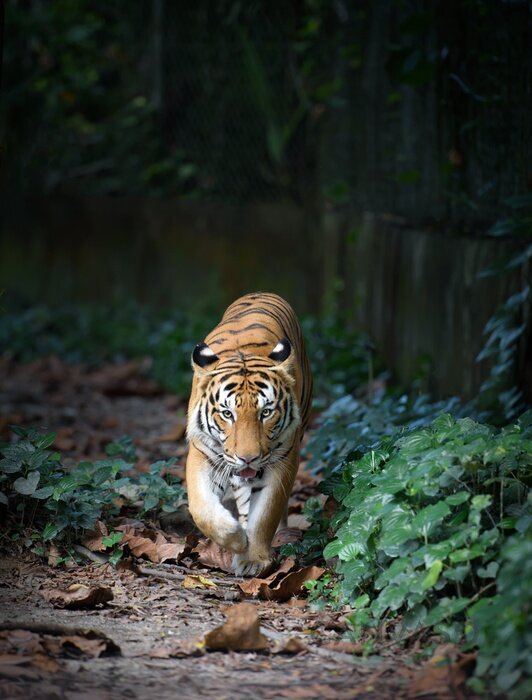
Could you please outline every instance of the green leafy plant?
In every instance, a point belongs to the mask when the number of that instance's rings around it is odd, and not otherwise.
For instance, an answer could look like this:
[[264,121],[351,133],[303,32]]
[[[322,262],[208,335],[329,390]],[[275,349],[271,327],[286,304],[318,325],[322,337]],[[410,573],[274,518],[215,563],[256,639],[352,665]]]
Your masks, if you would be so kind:
[[390,436],[406,426],[413,428],[429,424],[435,417],[443,412],[459,415],[467,410],[456,397],[432,403],[426,393],[411,399],[407,394],[398,396],[386,395],[368,403],[346,395],[335,401],[320,416],[318,429],[313,433],[304,452],[310,457],[308,467],[313,472],[320,472],[325,478],[342,469],[345,460],[348,456],[352,458],[361,457],[372,447],[379,443],[383,437]]
[[314,610],[321,610],[328,606],[337,607],[341,601],[341,595],[337,585],[337,577],[333,574],[327,573],[319,579],[310,579],[304,582],[303,587],[308,590],[308,600]]
[[497,595],[479,600],[468,611],[467,635],[471,646],[478,648],[477,666],[472,684],[474,689],[481,692],[485,691],[489,680],[489,687],[493,688],[492,680],[500,693],[511,693],[512,698],[520,699],[530,698],[532,691],[532,666],[530,656],[532,645],[532,626],[529,613],[532,609],[532,532],[529,527],[525,533],[512,536],[504,543],[499,560],[501,566],[496,578]]
[[123,549],[117,546],[122,540],[123,536],[123,532],[117,532],[111,531],[109,535],[102,538],[102,543],[106,550],[110,550],[108,559],[111,564],[115,566],[122,559],[123,553]]
[[[147,474],[123,476],[123,472],[131,470],[134,466],[117,455],[125,453],[134,458],[134,449],[130,438],[122,438],[108,447],[109,458],[92,462],[84,460],[68,471],[61,463],[59,453],[49,450],[55,439],[54,433],[44,435],[35,430],[14,427],[13,431],[21,438],[17,442],[0,445],[0,502],[11,512],[20,531],[30,531],[29,544],[40,554],[48,541],[59,540],[67,545],[83,531],[92,528],[98,518],[110,518],[118,513],[117,496],[129,495],[132,505],[139,500],[141,513],[161,509],[168,511],[175,510],[185,494],[176,477],[162,478],[160,470],[172,468],[173,460],[161,461],[152,464]],[[106,546],[114,547],[118,540],[111,535]]]
[[[483,598],[496,589],[501,598],[492,600],[493,609],[513,603],[520,609],[526,607],[523,596],[504,594],[511,589],[508,573],[511,562],[509,534],[518,542],[532,532],[532,501],[530,495],[532,452],[532,412],[528,412],[515,424],[498,430],[468,418],[459,419],[444,413],[425,427],[406,430],[384,439],[360,456],[346,458],[339,473],[330,472],[322,488],[340,503],[328,524],[335,535],[324,549],[324,557],[335,562],[336,572],[341,575],[341,599],[354,607],[350,622],[355,635],[386,620],[397,620],[396,638],[426,628],[454,642],[464,638],[468,613],[479,644],[488,631],[482,627]],[[494,656],[493,648],[486,648],[485,669],[496,671],[502,667],[512,682],[517,682],[526,669],[517,661],[517,669]],[[504,633],[510,637],[521,628],[518,615],[507,614],[515,623],[515,630],[506,627]]]
[[[487,337],[483,348],[477,357],[477,361],[491,360],[492,366],[488,377],[482,384],[477,402],[481,406],[488,407],[493,417],[501,422],[513,420],[523,409],[524,405],[522,392],[516,385],[515,369],[520,344],[530,325],[530,304],[531,298],[530,285],[525,283],[520,290],[510,295],[496,310],[485,326],[484,333]],[[500,219],[488,232],[488,236],[508,238],[518,243],[516,250],[479,274],[481,278],[504,275],[518,268],[526,270],[532,259],[532,195],[526,194],[509,198],[506,203],[511,212],[510,216]],[[530,276],[524,273],[525,279]]]
[[324,516],[322,501],[317,497],[309,497],[304,505],[302,513],[310,522],[310,526],[305,532],[304,538],[298,542],[285,544],[279,549],[282,557],[294,556],[302,560],[311,561],[321,559],[323,550],[327,542],[328,519]]

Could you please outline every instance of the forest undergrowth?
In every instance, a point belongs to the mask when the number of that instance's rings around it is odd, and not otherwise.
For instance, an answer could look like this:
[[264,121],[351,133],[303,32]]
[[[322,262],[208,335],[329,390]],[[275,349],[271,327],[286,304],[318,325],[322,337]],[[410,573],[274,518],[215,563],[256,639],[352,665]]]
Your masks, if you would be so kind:
[[[532,501],[529,488],[532,459],[532,412],[514,413],[510,420],[492,410],[494,392],[466,405],[456,398],[436,402],[417,388],[402,392],[393,386],[365,338],[339,325],[307,320],[305,329],[316,378],[315,426],[304,451],[307,472],[320,478],[319,487],[302,507],[308,525],[301,538],[281,545],[281,557],[328,568],[322,576],[304,582],[312,608],[342,611],[348,626],[345,634],[368,658],[388,646],[407,647],[417,638],[434,650],[437,643],[451,643],[476,656],[475,672],[468,682],[472,691],[528,698],[532,691],[530,607],[532,600]],[[0,446],[0,504],[8,513],[13,540],[46,558],[53,546],[57,564],[66,566],[77,557],[75,546],[100,522],[112,524],[124,511],[141,521],[152,521],[179,511],[186,498],[175,459],[155,460],[139,472],[133,468],[138,459],[133,441],[125,436],[108,444],[105,457],[72,463],[54,449],[55,433],[15,426],[9,439]],[[1,318],[0,331],[8,362],[26,362],[51,353],[71,362],[97,367],[102,361],[122,362],[128,358],[149,358],[142,367],[154,380],[186,397],[190,349],[203,332],[202,325],[177,315],[164,316],[131,306],[125,310],[67,307],[55,312],[43,306]],[[101,535],[101,552],[116,566],[124,555],[127,531],[110,527]]]

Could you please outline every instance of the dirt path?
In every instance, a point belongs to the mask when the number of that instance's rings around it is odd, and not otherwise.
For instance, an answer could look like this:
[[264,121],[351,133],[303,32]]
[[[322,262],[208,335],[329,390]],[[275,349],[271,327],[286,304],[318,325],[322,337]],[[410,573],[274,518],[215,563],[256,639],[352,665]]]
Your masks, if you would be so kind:
[[[337,644],[346,638],[345,613],[314,612],[301,597],[282,602],[251,600],[269,647],[261,651],[207,651],[203,643],[206,634],[224,623],[226,613],[245,598],[234,576],[197,564],[151,564],[138,560],[118,570],[108,564],[81,563],[70,569],[51,566],[28,552],[4,532],[1,542],[3,554],[0,570],[0,697],[9,698],[63,698],[67,699],[164,698],[387,698],[414,697],[411,682],[416,673],[413,663],[391,646],[368,658],[345,652],[354,649]],[[103,445],[127,432],[137,445],[141,470],[144,462],[177,454],[182,468],[186,448],[183,442],[183,418],[176,413],[185,403],[164,393],[143,375],[138,363],[89,371],[80,367],[67,367],[56,360],[43,360],[24,367],[0,363],[0,427],[6,436],[8,424],[31,425],[57,431],[56,447],[73,460],[102,457]],[[65,589],[72,584],[111,588],[114,599],[84,611],[55,608],[42,594],[53,588]],[[185,575],[204,576],[215,586],[190,588],[184,586]],[[293,508],[296,512],[312,486],[299,480]],[[291,654],[282,649],[291,638]]]

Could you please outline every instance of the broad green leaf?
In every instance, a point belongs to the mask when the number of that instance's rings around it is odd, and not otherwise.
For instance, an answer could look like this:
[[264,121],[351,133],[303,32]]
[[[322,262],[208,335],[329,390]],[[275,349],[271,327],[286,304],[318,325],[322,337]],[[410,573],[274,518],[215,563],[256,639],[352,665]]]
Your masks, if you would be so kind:
[[443,577],[450,581],[459,582],[463,582],[467,576],[471,572],[471,568],[469,564],[465,564],[467,565],[458,566],[446,569],[443,573]]
[[123,532],[113,532],[108,535],[102,538],[102,544],[106,547],[112,547],[121,541],[123,537]]
[[347,562],[338,562],[337,571],[344,576],[344,589],[350,592],[366,578],[370,572],[366,562],[362,560],[355,560]]
[[432,446],[432,439],[428,431],[422,430],[400,439],[397,443],[401,447],[411,451],[420,452],[430,449]]
[[19,493],[23,495],[31,495],[35,492],[40,479],[40,473],[37,471],[33,471],[28,474],[26,478],[20,476],[13,484],[13,488]]
[[364,547],[360,543],[355,542],[344,545],[338,552],[338,556],[340,560],[345,561],[350,561],[355,559],[364,551]]
[[45,449],[51,445],[52,445],[56,438],[56,433],[52,433],[45,435],[40,438],[36,440],[36,444],[37,448],[41,449]]
[[479,556],[482,556],[485,552],[485,547],[480,544],[476,543],[469,548],[463,548],[455,551],[450,554],[449,557],[450,560],[453,564],[471,560]]
[[34,491],[33,495],[32,493],[33,498],[44,500],[48,498],[53,494],[54,488],[53,486],[45,486]]
[[366,594],[364,594],[360,596],[353,602],[353,607],[360,609],[365,607],[369,604],[370,600],[369,596]]
[[499,563],[496,561],[492,561],[485,567],[477,567],[476,574],[481,578],[495,578],[497,574],[500,567]]
[[53,539],[60,533],[60,529],[56,523],[48,522],[42,532],[41,535],[43,541],[48,541]]
[[449,541],[443,541],[437,543],[425,545],[417,550],[413,556],[417,565],[422,562],[428,570],[436,561],[445,559],[453,547]]
[[445,502],[441,501],[435,504],[427,506],[416,515],[412,521],[412,527],[415,532],[425,537],[427,537],[429,533],[433,531],[436,526],[450,513],[450,508]]
[[416,536],[409,522],[402,526],[396,526],[396,528],[392,530],[386,530],[381,537],[378,543],[378,547],[389,556],[399,556],[401,546]]
[[385,609],[398,610],[404,602],[408,591],[406,585],[401,586],[389,585],[382,591],[377,599],[372,603],[371,608],[372,611],[377,614],[381,614]]
[[5,458],[0,460],[0,472],[8,474],[13,474],[22,471],[23,469],[21,462],[11,458]]
[[417,604],[410,610],[405,613],[402,620],[402,627],[407,631],[417,629],[423,625],[427,615],[427,610],[425,606],[421,604]]
[[432,565],[423,579],[421,585],[422,590],[424,591],[434,586],[438,580],[443,566],[442,561],[436,560]]
[[452,506],[456,505],[460,505],[470,499],[470,493],[466,491],[461,491],[450,495],[445,498],[445,501],[448,505]]
[[429,611],[425,623],[428,627],[440,622],[446,618],[456,614],[466,608],[469,604],[469,598],[442,598],[437,606]]
[[336,539],[328,543],[323,552],[323,556],[325,560],[327,560],[337,556],[340,551],[344,546],[344,543],[340,540]]
[[491,505],[492,499],[491,495],[480,494],[482,495],[477,495],[472,498],[471,503],[471,507],[476,510],[481,510],[486,508]]
[[376,580],[374,584],[376,589],[382,589],[388,584],[397,582],[397,580],[407,568],[411,568],[409,557],[403,557],[394,560],[389,567],[382,572]]

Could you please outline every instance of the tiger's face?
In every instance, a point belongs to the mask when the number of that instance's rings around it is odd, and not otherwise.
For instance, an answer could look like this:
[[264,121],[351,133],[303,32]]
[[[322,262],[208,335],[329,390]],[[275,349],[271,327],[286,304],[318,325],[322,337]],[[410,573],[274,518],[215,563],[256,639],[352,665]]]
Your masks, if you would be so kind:
[[200,396],[189,422],[189,439],[196,441],[205,448],[209,457],[219,467],[222,460],[227,471],[244,479],[252,479],[271,464],[281,462],[286,453],[293,444],[294,434],[301,422],[298,404],[294,395],[290,343],[283,339],[268,357],[263,356],[235,354],[228,358],[220,360],[207,346],[197,346],[193,356],[193,366],[196,374]]

